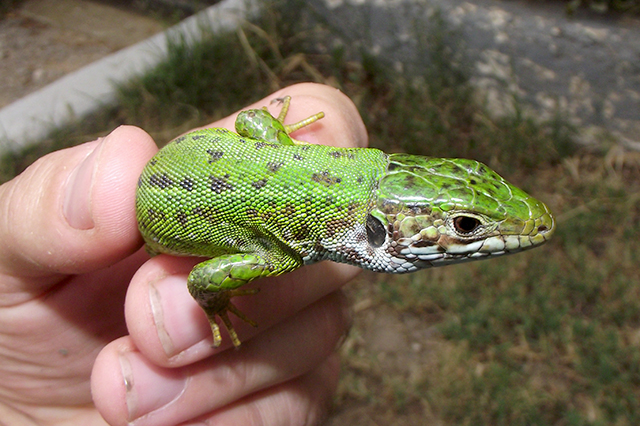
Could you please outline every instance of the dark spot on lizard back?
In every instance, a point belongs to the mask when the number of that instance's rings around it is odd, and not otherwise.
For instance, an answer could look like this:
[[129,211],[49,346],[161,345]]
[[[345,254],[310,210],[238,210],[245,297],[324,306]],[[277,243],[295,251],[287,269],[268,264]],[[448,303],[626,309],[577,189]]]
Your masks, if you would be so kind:
[[153,209],[149,209],[147,210],[147,214],[146,216],[148,220],[148,223],[160,222],[164,221],[166,216],[164,212]]
[[251,183],[252,186],[256,189],[260,189],[266,185],[267,183],[267,179],[262,179]]
[[322,183],[328,186],[341,182],[341,178],[339,177],[329,175],[331,174],[327,171],[323,171],[325,172],[318,173],[314,173],[312,176],[312,180],[315,182]]
[[154,166],[155,166],[158,160],[158,159],[154,157],[155,158],[153,158],[149,161],[149,165]]
[[304,158],[302,156],[298,154],[294,154],[293,157],[296,160],[304,160]]
[[193,190],[194,182],[191,178],[187,177],[180,182],[180,186],[184,189],[188,191],[192,191]]
[[210,222],[218,222],[220,216],[219,212],[214,209],[215,208],[209,207],[205,208],[200,206],[196,206],[192,211],[192,214],[196,216],[206,220]]
[[184,141],[185,139],[186,141],[186,135],[182,135],[184,136],[181,136],[173,140],[175,141],[172,141],[176,144],[178,144]]
[[211,186],[210,186],[212,191],[218,194],[228,190],[232,190],[234,186],[230,184],[224,179],[213,176],[210,176]]
[[347,159],[354,159],[354,156],[352,152],[336,150],[337,151],[332,151],[328,153],[328,155],[336,159],[343,158],[343,157]]
[[152,186],[156,186],[161,189],[165,189],[173,185],[173,180],[165,173],[164,173],[160,175],[158,174],[152,174],[149,179],[149,185]]
[[274,148],[278,148],[282,145],[277,144],[273,144],[264,142],[256,142],[255,144],[255,148],[258,149],[260,149],[266,147]]
[[218,151],[209,149],[208,148],[206,152],[211,156],[208,162],[210,164],[217,161],[223,157],[224,153],[223,151]]
[[284,163],[280,162],[270,162],[267,164],[267,168],[272,172],[275,173],[282,167]]
[[176,214],[176,219],[178,222],[179,223],[184,226],[187,224],[188,218],[187,214],[185,212],[181,211]]
[[196,134],[191,136],[190,135],[191,140],[198,140],[202,138],[205,138],[206,136],[207,135],[200,134]]

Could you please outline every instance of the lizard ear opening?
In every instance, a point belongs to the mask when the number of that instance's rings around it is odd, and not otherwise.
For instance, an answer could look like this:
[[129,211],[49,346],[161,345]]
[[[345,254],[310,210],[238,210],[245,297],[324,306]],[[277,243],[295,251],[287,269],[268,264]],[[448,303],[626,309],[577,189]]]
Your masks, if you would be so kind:
[[380,220],[369,214],[366,220],[366,228],[368,240],[371,247],[377,248],[384,244],[386,237],[386,231],[383,225]]

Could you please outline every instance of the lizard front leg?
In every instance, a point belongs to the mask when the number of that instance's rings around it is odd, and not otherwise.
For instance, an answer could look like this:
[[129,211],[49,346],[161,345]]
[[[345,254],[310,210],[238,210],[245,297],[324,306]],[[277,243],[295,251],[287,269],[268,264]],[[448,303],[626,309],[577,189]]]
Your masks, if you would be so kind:
[[241,343],[234,329],[228,316],[229,311],[254,327],[258,325],[251,320],[234,306],[231,302],[232,297],[255,294],[259,289],[240,289],[238,288],[258,278],[277,275],[296,269],[299,265],[279,265],[265,256],[253,253],[237,253],[223,255],[197,264],[188,276],[187,283],[189,291],[205,312],[211,326],[213,337],[213,346],[218,347],[221,343],[221,332],[215,317],[220,318],[227,329],[234,346],[238,347]]
[[242,136],[249,137],[267,142],[284,145],[306,145],[306,142],[296,140],[290,137],[290,133],[309,125],[323,118],[325,113],[320,112],[293,124],[285,125],[284,120],[289,109],[291,98],[290,96],[273,100],[276,102],[282,102],[282,108],[278,118],[274,117],[268,112],[266,108],[242,111],[239,113],[235,123],[236,132]]

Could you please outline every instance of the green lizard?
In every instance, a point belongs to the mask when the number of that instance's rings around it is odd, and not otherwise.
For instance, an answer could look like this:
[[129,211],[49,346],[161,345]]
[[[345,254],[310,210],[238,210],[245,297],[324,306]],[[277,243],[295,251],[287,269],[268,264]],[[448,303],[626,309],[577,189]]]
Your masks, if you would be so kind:
[[512,253],[540,245],[552,236],[556,223],[546,205],[513,186],[483,164],[473,160],[433,158],[404,154],[389,154],[371,148],[342,148],[308,144],[292,139],[290,133],[323,117],[323,112],[290,126],[283,125],[291,99],[285,96],[280,116],[275,118],[264,109],[242,111],[236,119],[236,133],[220,127],[198,130],[179,137],[158,152],[147,164],[138,182],[136,208],[139,227],[151,254],[163,253],[211,258],[196,265],[188,276],[188,289],[206,313],[212,329],[214,346],[220,346],[221,336],[216,316],[223,321],[235,346],[241,345],[228,317],[230,312],[253,325],[230,301],[232,297],[256,293],[239,287],[261,277],[274,276],[326,259],[355,265],[378,272],[404,273],[426,268]]

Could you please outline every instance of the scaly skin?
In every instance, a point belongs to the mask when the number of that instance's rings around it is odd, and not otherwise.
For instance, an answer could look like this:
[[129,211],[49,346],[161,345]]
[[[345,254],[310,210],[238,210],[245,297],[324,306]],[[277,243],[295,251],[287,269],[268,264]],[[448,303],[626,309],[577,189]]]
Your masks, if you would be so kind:
[[405,273],[420,269],[516,252],[542,244],[554,233],[555,221],[545,205],[507,182],[483,164],[473,160],[432,158],[403,154],[386,154],[376,149],[348,148],[304,144],[291,138],[289,133],[323,117],[322,112],[291,126],[282,125],[291,100],[286,96],[280,117],[274,118],[264,109],[243,111],[236,120],[236,133],[220,128],[198,130],[175,139],[149,161],[139,180],[136,201],[137,219],[149,252],[211,258],[194,267],[188,278],[189,291],[206,313],[212,328],[214,346],[220,346],[221,338],[216,316],[224,322],[235,346],[241,345],[228,317],[228,310],[253,325],[229,300],[235,296],[256,293],[238,288],[258,278],[278,275],[324,259],[352,264],[378,272]]

